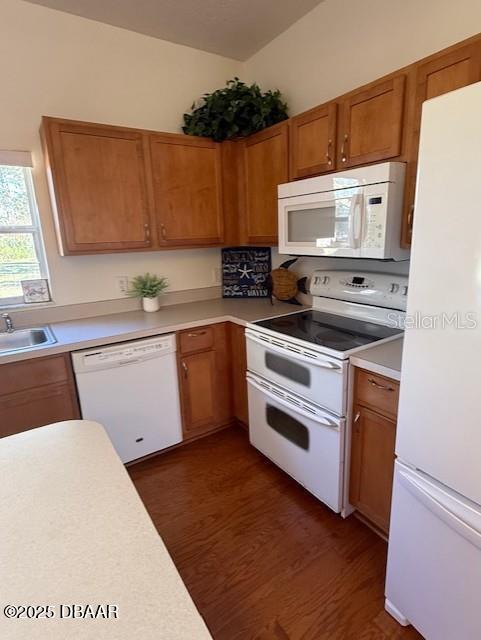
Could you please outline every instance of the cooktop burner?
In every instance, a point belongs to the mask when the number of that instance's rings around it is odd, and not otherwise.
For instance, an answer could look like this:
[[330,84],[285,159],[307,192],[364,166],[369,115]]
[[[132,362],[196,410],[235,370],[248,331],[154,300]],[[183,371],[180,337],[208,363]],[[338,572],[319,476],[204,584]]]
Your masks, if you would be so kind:
[[345,352],[355,348],[369,344],[373,342],[402,333],[402,330],[361,320],[314,310],[310,310],[256,322],[253,324],[287,336],[301,340],[341,352]]

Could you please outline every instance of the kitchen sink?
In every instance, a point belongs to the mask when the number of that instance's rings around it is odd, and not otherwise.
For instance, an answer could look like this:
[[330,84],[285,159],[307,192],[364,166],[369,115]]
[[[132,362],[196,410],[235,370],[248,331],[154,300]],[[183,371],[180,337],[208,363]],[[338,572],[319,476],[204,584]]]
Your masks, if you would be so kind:
[[11,332],[0,332],[0,356],[7,353],[30,349],[37,348],[53,344],[57,341],[49,327],[45,326],[41,327],[24,329],[16,329]]

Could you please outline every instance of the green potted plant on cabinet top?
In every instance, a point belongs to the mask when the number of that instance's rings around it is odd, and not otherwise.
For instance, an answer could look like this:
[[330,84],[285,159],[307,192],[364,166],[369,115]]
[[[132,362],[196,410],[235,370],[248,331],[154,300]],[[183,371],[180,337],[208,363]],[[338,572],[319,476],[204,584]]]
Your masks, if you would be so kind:
[[159,296],[168,288],[168,281],[166,277],[162,276],[158,276],[154,274],[146,273],[146,274],[137,276],[132,279],[130,288],[129,295],[133,297],[141,297],[143,310],[147,312],[154,312],[159,310],[160,306]]
[[236,77],[228,81],[226,87],[203,95],[199,102],[193,104],[190,113],[185,113],[183,130],[185,134],[212,138],[218,142],[228,139],[244,137],[287,119],[287,105],[283,100],[279,90],[270,90],[263,93],[256,83],[249,86]]

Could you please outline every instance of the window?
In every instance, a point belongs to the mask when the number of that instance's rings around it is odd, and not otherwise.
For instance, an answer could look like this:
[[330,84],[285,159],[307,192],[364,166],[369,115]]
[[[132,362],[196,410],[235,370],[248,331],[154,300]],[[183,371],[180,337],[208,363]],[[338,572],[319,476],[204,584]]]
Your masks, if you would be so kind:
[[8,304],[22,304],[23,300],[21,280],[47,278],[47,270],[39,220],[32,179],[30,154],[22,152],[0,152],[0,306]]

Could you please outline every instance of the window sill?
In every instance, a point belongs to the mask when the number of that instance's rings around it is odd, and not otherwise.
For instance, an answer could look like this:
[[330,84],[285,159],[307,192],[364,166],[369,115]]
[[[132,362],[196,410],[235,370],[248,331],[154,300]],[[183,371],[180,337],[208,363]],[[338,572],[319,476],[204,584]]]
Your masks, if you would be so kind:
[[35,303],[3,303],[0,299],[0,311],[21,311],[31,309],[39,309],[52,307],[56,305],[54,301],[43,302]]

